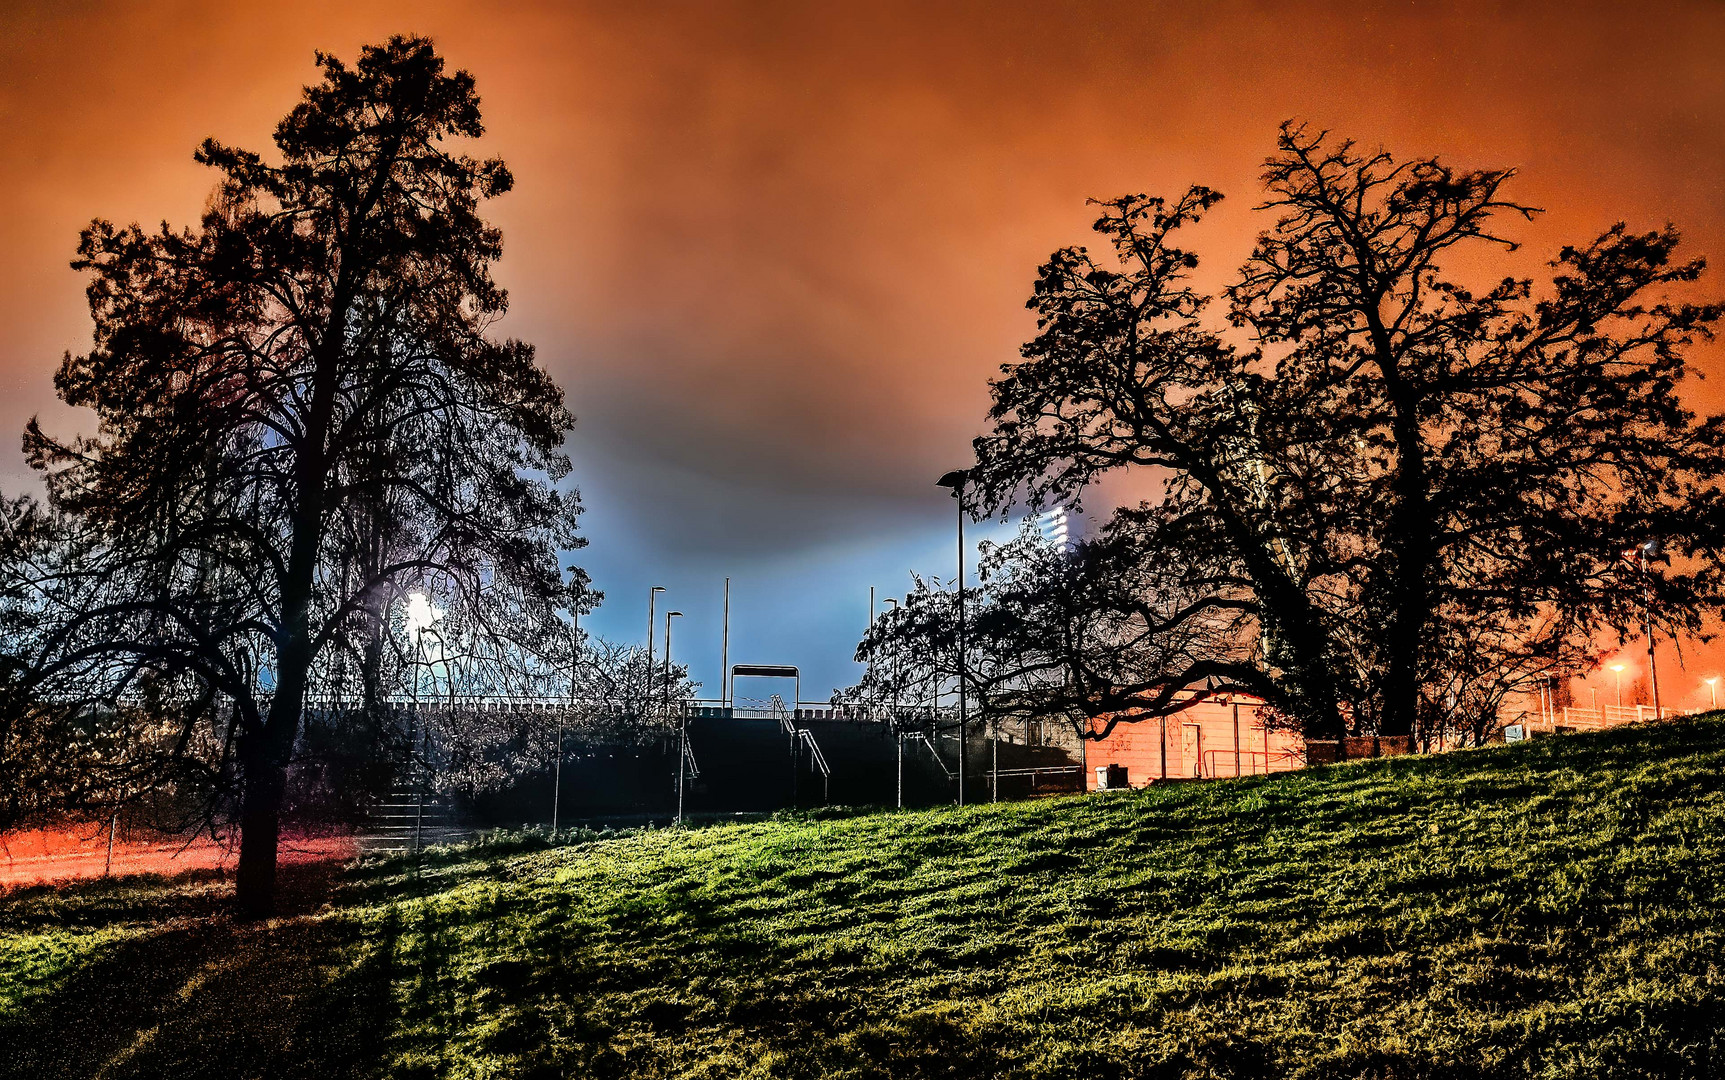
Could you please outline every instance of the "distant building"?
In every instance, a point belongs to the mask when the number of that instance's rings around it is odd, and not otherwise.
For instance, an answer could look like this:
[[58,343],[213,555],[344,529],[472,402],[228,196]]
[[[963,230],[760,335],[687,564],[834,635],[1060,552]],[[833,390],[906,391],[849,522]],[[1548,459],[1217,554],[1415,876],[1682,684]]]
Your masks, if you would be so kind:
[[[1125,767],[1124,784],[1138,788],[1158,781],[1242,776],[1300,769],[1306,764],[1305,742],[1298,732],[1270,728],[1265,721],[1267,713],[1259,699],[1234,695],[1198,701],[1169,716],[1120,723],[1109,734],[1086,745],[1086,783],[1089,791],[1120,784],[1118,770],[1110,784],[1108,766]],[[1107,722],[1093,719],[1091,731],[1100,732]]]

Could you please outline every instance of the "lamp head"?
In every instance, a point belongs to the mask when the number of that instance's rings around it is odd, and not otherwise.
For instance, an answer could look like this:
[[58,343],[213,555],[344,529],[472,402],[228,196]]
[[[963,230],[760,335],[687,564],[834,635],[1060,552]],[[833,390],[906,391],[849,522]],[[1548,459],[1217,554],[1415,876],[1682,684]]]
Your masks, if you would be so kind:
[[942,475],[936,482],[938,486],[951,489],[956,494],[961,491],[964,485],[970,479],[970,472],[966,469],[959,469],[950,471]]
[[1610,670],[1617,673],[1621,673],[1625,669],[1625,665],[1619,663],[1617,664],[1610,665]]

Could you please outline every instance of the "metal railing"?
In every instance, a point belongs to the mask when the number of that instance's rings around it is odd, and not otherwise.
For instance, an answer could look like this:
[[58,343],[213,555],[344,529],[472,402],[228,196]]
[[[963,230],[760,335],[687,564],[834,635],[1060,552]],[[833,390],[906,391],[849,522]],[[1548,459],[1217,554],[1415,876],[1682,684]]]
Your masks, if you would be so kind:
[[787,708],[781,697],[775,693],[768,702],[768,710],[769,718],[777,720],[785,733],[795,738],[798,730],[793,712]]
[[[1276,772],[1297,770],[1304,765],[1304,755],[1295,750],[1281,750],[1275,751],[1224,748],[1205,750],[1203,776],[1207,779],[1221,776],[1264,775]],[[1224,763],[1224,767],[1218,770],[1217,761]],[[1257,767],[1260,760],[1263,764],[1262,771]],[[1241,764],[1236,770],[1236,758]]]
[[[605,701],[561,696],[461,694],[414,697],[410,695],[390,695],[382,700],[392,708],[433,713],[452,711],[515,712],[552,712],[577,709],[602,715],[646,714],[698,718],[776,719],[778,708],[789,712],[793,719],[881,722],[913,720],[920,724],[957,715],[952,708],[801,701],[789,704],[776,694],[771,700],[691,698],[666,702],[658,700]],[[306,700],[307,709],[359,706],[358,699],[320,697]]]
[[811,760],[825,780],[830,779],[831,771],[821,750],[812,733],[807,729],[798,728],[797,733],[804,745],[809,751]]
[[946,778],[950,780],[956,778],[956,773],[948,767],[944,759],[933,742],[925,732],[919,731],[904,732],[904,738],[918,740],[926,746]]
[[823,777],[823,803],[830,793],[831,768],[812,732],[798,724],[800,712],[786,706],[780,695],[774,694],[768,703],[771,716],[779,722],[781,728],[792,740],[793,754],[799,744],[808,750],[810,763]]
[[1553,718],[1553,724],[1576,730],[1600,730],[1624,725],[1698,714],[1706,710],[1665,708],[1655,710],[1652,706],[1644,705],[1624,706],[1609,705],[1596,709],[1563,707],[1561,722]]
[[1031,792],[1037,791],[1039,777],[1076,774],[1079,789],[1084,788],[1084,778],[1085,766],[1075,764],[1062,766],[1047,766],[997,770],[994,774],[997,778],[1029,777]]

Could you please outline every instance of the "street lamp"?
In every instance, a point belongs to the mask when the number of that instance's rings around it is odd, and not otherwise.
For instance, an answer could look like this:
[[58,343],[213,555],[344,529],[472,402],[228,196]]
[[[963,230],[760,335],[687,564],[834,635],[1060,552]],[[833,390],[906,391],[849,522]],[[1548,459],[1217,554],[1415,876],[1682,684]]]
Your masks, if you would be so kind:
[[[686,713],[680,720],[677,804],[676,822],[680,826],[683,820],[683,813],[685,778],[685,762],[687,754],[686,739],[687,718]],[[682,617],[683,613],[679,611],[671,611],[666,613],[665,622],[664,691],[663,696],[665,715],[669,716],[669,702],[671,679],[671,620],[676,617]]]
[[646,668],[647,678],[646,695],[649,709],[652,695],[652,682],[654,671],[654,652],[655,610],[657,594],[667,590],[662,586],[654,586],[650,588],[649,607],[649,633],[647,645],[647,661]]
[[1610,670],[1614,671],[1616,678],[1616,704],[1618,708],[1622,708],[1622,674],[1625,669],[1625,665],[1618,663],[1610,666]]
[[1719,678],[1715,676],[1704,679],[1704,682],[1708,685],[1711,695],[1711,705],[1713,709],[1718,709],[1717,688]]
[[937,485],[951,490],[957,506],[957,618],[956,641],[960,750],[958,774],[958,805],[965,805],[967,741],[966,678],[964,632],[965,613],[964,602],[965,574],[964,545],[964,486],[970,478],[969,470],[959,469],[944,474],[936,481]]

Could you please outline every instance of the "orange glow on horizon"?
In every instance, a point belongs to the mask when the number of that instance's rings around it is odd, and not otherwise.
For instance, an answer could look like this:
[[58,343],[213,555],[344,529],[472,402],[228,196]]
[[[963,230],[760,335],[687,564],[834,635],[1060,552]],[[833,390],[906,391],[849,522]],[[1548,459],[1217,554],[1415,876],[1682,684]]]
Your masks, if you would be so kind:
[[[52,374],[63,351],[88,347],[83,283],[66,265],[88,219],[195,222],[213,180],[190,156],[206,135],[260,151],[313,72],[314,49],[346,56],[397,31],[430,34],[451,63],[476,75],[488,130],[483,150],[509,162],[518,187],[487,210],[506,236],[500,275],[514,302],[503,332],[534,342],[580,418],[573,446],[593,544],[582,556],[611,598],[637,596],[656,567],[688,567],[689,583],[745,575],[828,557],[848,568],[809,575],[835,596],[896,589],[905,567],[856,569],[860,554],[946,520],[928,481],[965,457],[987,409],[987,381],[1034,330],[1024,306],[1037,265],[1058,246],[1089,241],[1090,198],[1208,184],[1228,197],[1192,235],[1204,287],[1224,282],[1262,227],[1257,172],[1281,120],[1298,116],[1405,157],[1437,153],[1460,165],[1518,165],[1512,197],[1547,209],[1535,225],[1514,227],[1524,249],[1471,269],[1533,274],[1565,243],[1587,241],[1621,217],[1640,230],[1678,223],[1690,253],[1725,263],[1724,7],[1409,6],[1080,3],[777,5],[526,3],[491,7],[432,2],[150,5],[19,5],[0,13],[0,376],[0,491],[35,487],[16,445],[31,413],[59,432],[88,426],[53,399]],[[782,621],[785,654],[815,641],[831,672],[800,655],[815,681],[848,684],[856,627]],[[600,634],[640,636],[633,601],[603,607],[589,625]],[[769,600],[785,611],[841,601],[789,584]],[[1718,379],[1684,388],[1696,408],[1725,408]],[[1720,667],[1725,650],[1690,644],[1683,660]],[[1700,370],[1725,376],[1718,345],[1697,354]],[[1095,501],[1136,494],[1122,482]],[[1703,292],[1725,293],[1717,270]]]

